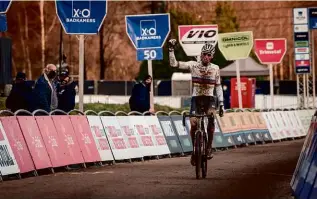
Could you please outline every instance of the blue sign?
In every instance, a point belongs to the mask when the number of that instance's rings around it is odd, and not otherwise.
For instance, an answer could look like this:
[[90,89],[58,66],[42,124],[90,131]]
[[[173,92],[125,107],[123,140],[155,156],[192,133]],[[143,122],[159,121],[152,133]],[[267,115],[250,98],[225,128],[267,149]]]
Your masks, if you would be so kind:
[[163,60],[163,49],[161,48],[154,48],[150,49],[151,48],[147,49],[137,49],[137,59],[138,61],[149,60]]
[[12,2],[12,0],[0,0],[0,13],[6,13],[8,10]]
[[6,32],[7,30],[7,21],[6,14],[0,14],[0,32]]
[[168,35],[170,31],[170,19],[169,12],[165,14],[160,14],[138,15],[130,15],[126,16],[126,31],[128,35],[136,49],[158,48],[162,48]]
[[308,17],[309,25],[309,29],[317,29],[317,8],[309,8],[308,11]]
[[99,31],[106,16],[107,10],[107,0],[100,0],[96,1],[92,0],[87,1],[79,0],[56,0],[56,4],[57,14],[62,25],[64,29],[67,34],[97,34]]

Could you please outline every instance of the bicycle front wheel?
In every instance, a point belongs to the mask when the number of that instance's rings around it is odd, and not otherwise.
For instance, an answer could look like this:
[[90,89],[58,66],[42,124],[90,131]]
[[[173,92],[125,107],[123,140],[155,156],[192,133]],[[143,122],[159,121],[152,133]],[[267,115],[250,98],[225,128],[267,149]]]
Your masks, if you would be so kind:
[[207,136],[205,132],[203,136],[203,140],[202,144],[203,142],[202,150],[204,153],[202,155],[201,167],[202,169],[202,178],[206,178],[207,174],[207,152],[208,154],[207,147]]
[[196,175],[196,179],[199,179],[200,177],[202,165],[202,132],[199,130],[197,130],[195,134],[195,165]]

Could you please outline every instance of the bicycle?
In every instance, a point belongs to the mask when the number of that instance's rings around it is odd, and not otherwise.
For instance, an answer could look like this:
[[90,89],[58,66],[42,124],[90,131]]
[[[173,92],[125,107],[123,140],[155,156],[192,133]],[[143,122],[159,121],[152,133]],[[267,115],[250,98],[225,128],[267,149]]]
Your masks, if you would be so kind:
[[[186,117],[193,117],[198,118],[198,124],[197,122],[198,127],[195,133],[194,142],[194,153],[195,161],[196,179],[200,179],[200,170],[202,174],[202,178],[206,178],[207,174],[207,160],[208,162],[207,155],[208,151],[207,150],[207,146],[208,138],[207,133],[205,129],[204,121],[205,117],[206,117],[210,116],[206,114],[199,114],[205,112],[204,109],[204,105],[196,103],[195,101],[198,112],[198,114],[188,114],[187,116],[185,112],[183,115],[183,126],[185,126],[185,121]],[[204,99],[205,102],[210,100],[210,97]]]

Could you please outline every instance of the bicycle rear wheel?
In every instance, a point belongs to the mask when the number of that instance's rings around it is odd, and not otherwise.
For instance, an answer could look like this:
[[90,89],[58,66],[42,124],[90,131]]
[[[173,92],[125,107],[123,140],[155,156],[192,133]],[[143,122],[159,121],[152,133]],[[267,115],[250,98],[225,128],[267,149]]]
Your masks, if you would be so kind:
[[202,164],[202,132],[199,130],[197,130],[195,134],[195,165],[196,175],[196,179],[199,179],[200,177],[200,172],[202,171],[200,171],[202,167],[201,162]]
[[207,136],[205,132],[204,132],[203,136],[202,149],[203,152],[201,162],[202,174],[202,178],[206,178],[207,174],[207,152],[208,154],[207,147]]

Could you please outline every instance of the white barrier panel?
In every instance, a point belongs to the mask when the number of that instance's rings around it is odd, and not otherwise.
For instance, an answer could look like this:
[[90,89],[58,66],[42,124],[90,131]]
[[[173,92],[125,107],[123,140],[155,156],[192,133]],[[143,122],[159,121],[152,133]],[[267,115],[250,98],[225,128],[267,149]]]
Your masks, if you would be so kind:
[[293,132],[295,131],[292,131],[297,129],[297,127],[294,129],[290,123],[291,122],[288,117],[287,112],[289,111],[276,111],[275,113],[277,120],[277,122],[281,124],[280,126],[282,127],[282,130],[285,134],[287,139],[288,138],[293,138],[298,136]]
[[279,133],[278,127],[277,127],[275,122],[273,120],[272,116],[272,112],[262,112],[262,115],[266,123],[266,125],[268,128],[270,134],[272,138],[272,140],[280,140],[281,138],[280,134]]
[[306,136],[306,135],[308,131],[306,131],[304,126],[301,120],[300,119],[300,118],[297,111],[294,111],[293,115],[294,114],[295,115],[295,119],[297,123],[300,127],[300,132],[301,136]]
[[148,116],[144,117],[145,121],[147,124],[151,133],[154,138],[155,141],[158,154],[156,155],[161,155],[170,154],[170,151],[168,146],[160,124],[158,118],[155,116]]
[[7,137],[1,121],[0,122],[0,175],[4,176],[6,175],[15,174],[20,172],[18,165],[12,150]]
[[282,116],[277,112],[270,112],[269,117],[273,118],[272,119],[271,121],[275,123],[276,127],[276,128],[278,131],[278,133],[280,137],[280,139],[284,139],[289,137],[288,136],[285,128],[285,122],[283,120]]
[[154,142],[154,139],[145,120],[145,117],[143,116],[128,116],[127,118],[131,124],[140,139],[140,144],[142,151],[142,155],[145,156],[152,156],[159,155],[159,152],[157,146]]
[[299,117],[302,122],[303,126],[305,130],[305,132],[308,132],[308,128],[309,129],[312,116],[313,116],[310,111],[306,110],[298,110],[297,112]]
[[92,134],[94,139],[100,156],[102,161],[110,161],[114,159],[109,145],[108,139],[107,137],[104,129],[99,116],[87,116],[87,117]]
[[115,160],[121,160],[135,158],[133,157],[138,157],[135,153],[135,148],[131,146],[126,135],[123,131],[118,121],[116,116],[100,116],[104,129],[109,141]]
[[[129,151],[134,159],[135,158],[142,158],[143,156],[143,151],[140,144],[141,142],[140,138],[136,132],[135,133],[133,125],[130,122],[127,116],[115,116],[117,120],[119,125],[120,125],[121,131],[126,138],[130,147]],[[113,121],[115,121],[114,119]]]
[[285,114],[286,114],[288,118],[289,124],[290,125],[292,130],[295,135],[295,137],[299,137],[303,136],[304,130],[304,129],[301,123],[297,120],[297,116],[295,111],[286,111]]

